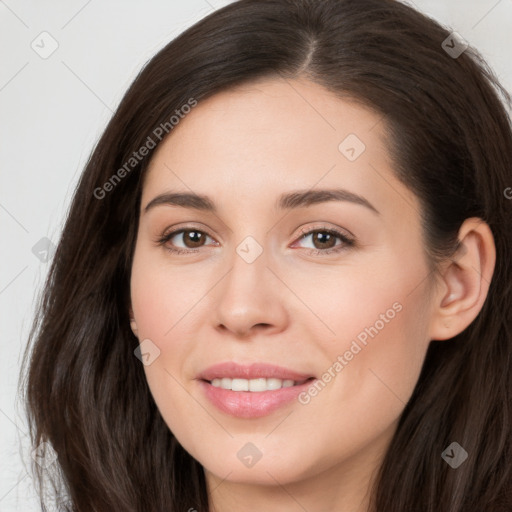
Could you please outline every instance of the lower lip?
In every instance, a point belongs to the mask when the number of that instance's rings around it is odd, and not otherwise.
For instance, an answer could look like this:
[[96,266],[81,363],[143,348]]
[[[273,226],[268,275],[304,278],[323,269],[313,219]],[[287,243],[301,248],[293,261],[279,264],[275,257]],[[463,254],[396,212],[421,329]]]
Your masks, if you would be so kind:
[[311,379],[302,384],[269,391],[255,392],[242,391],[238,392],[213,386],[207,381],[198,381],[208,399],[219,409],[224,412],[233,416],[241,418],[254,418],[266,416],[296,399],[300,393],[308,388],[315,381]]

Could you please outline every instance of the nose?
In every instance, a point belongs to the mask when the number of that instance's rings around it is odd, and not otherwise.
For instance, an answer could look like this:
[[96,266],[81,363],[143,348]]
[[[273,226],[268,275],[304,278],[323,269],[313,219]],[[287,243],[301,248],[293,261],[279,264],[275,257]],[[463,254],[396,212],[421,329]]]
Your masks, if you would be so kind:
[[273,334],[280,332],[285,329],[289,321],[289,315],[286,305],[286,292],[285,288],[268,265],[269,261],[265,250],[261,255],[250,263],[236,253],[232,260],[232,267],[216,289],[214,322],[216,329],[229,333],[238,338],[248,338],[257,333]]

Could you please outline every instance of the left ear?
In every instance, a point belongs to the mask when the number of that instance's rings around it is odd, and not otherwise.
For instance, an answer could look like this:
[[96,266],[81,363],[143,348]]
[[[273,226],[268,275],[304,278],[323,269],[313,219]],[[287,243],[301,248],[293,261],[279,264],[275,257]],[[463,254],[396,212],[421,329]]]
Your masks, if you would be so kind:
[[430,327],[430,339],[437,340],[443,340],[451,338],[463,331],[476,318],[482,307],[487,296],[495,265],[496,253],[493,235],[487,223],[478,218],[468,218],[461,225],[458,236],[460,245],[454,259],[443,265],[440,271],[440,282],[434,293],[434,299]]

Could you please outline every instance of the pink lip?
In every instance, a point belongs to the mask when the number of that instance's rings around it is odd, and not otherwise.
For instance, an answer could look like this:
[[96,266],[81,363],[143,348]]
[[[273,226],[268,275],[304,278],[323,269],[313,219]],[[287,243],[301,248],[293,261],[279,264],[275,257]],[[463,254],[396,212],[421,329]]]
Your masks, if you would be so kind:
[[254,363],[250,365],[242,365],[232,362],[219,363],[208,368],[199,374],[197,378],[210,381],[216,378],[221,378],[225,377],[251,379],[262,378],[275,378],[285,380],[303,381],[313,376],[311,375],[302,374],[285,368],[265,363]]
[[[219,410],[230,415],[241,418],[256,418],[265,416],[296,399],[298,395],[312,384],[312,376],[303,374],[277,366],[260,363],[256,363],[248,366],[227,362],[210,367],[198,376],[199,384],[205,395]],[[239,392],[212,386],[208,381],[224,377],[251,379],[262,378],[276,378],[284,380],[293,380],[297,382],[307,381],[297,385],[270,391],[256,392]]]

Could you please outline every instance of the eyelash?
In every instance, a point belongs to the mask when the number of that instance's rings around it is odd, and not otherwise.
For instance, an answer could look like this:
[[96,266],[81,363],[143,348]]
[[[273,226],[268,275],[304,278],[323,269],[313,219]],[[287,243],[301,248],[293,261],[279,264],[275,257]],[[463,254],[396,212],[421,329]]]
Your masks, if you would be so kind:
[[[336,229],[324,227],[301,231],[301,236],[296,240],[299,241],[314,233],[326,233],[339,238],[343,243],[334,247],[326,249],[308,249],[309,253],[322,256],[334,253],[338,253],[351,247],[355,246],[355,240],[349,237]],[[206,235],[211,238],[213,238],[207,232],[191,227],[176,230],[162,236],[157,241],[158,245],[164,246],[166,250],[174,254],[184,254],[197,253],[201,248],[190,249],[172,248],[166,245],[165,244],[176,235],[189,231],[197,232]]]

